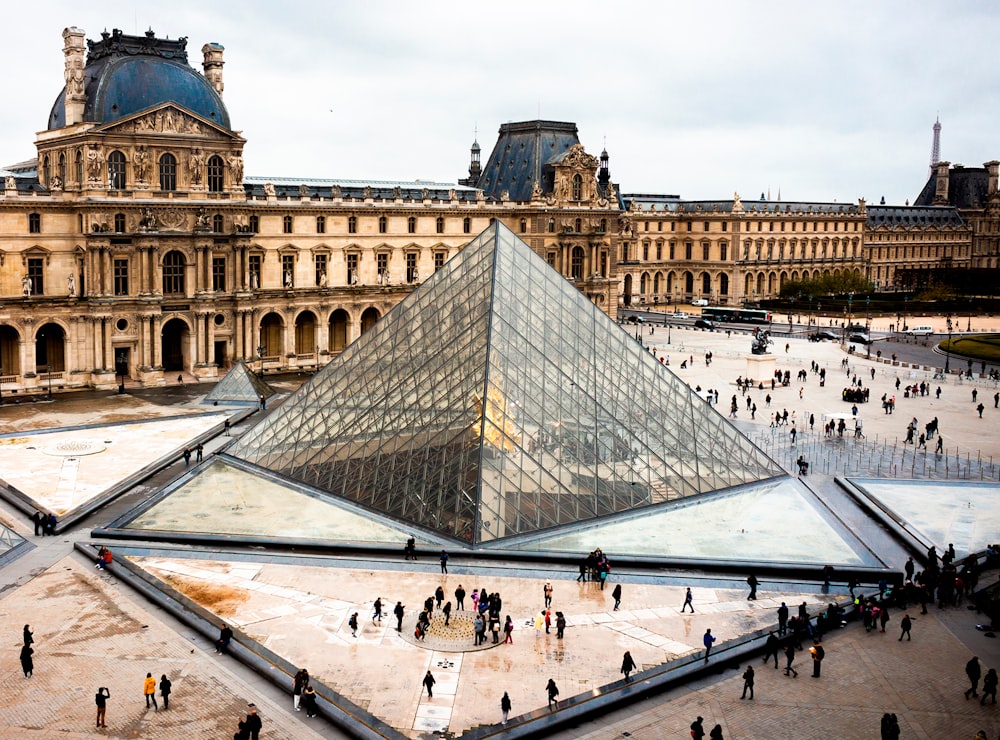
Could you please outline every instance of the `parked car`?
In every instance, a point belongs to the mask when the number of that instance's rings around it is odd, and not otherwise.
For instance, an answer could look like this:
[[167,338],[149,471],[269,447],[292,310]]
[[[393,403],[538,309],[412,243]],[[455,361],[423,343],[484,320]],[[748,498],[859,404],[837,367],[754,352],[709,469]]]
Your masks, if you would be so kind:
[[846,331],[849,333],[861,333],[863,334],[867,332],[867,328],[865,325],[857,324],[851,324],[846,327]]
[[817,342],[823,340],[830,340],[835,341],[839,340],[839,336],[835,333],[829,330],[819,330],[809,335],[809,340]]
[[713,322],[709,320],[700,318],[694,322],[694,327],[709,330],[714,330],[715,326]]
[[629,315],[625,320],[629,323],[646,323],[646,321],[643,317],[634,315]]
[[695,306],[701,307],[705,307],[709,305],[709,300],[702,298],[698,299],[692,300],[690,305]]
[[864,344],[866,345],[871,343],[871,340],[868,334],[857,332],[849,335],[848,342]]
[[685,319],[690,318],[690,314],[682,311],[674,312],[670,317],[676,319]]
[[916,337],[919,336],[930,336],[934,334],[933,326],[925,325],[910,327],[903,331],[903,334]]

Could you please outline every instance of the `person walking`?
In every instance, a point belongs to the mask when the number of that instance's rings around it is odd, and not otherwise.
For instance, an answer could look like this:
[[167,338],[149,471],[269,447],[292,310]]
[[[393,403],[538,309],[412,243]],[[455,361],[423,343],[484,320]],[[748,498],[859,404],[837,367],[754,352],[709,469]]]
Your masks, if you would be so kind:
[[161,678],[159,684],[159,688],[165,710],[168,710],[169,706],[169,698],[172,688],[172,683],[165,674],[161,674]]
[[509,712],[511,711],[512,705],[511,701],[507,692],[505,691],[501,699],[502,723],[503,725],[507,724]]
[[785,649],[786,662],[785,675],[787,676],[791,674],[796,678],[798,674],[794,668],[793,664],[796,652],[794,645],[790,640]]
[[430,670],[428,670],[422,682],[426,689],[428,694],[428,698],[433,698],[432,690],[436,682]]
[[105,718],[106,720],[106,707],[107,699],[110,698],[110,693],[107,687],[99,687],[98,691],[95,696],[95,702],[97,711],[96,716],[96,728],[102,728],[106,727]]
[[231,422],[228,418],[224,420],[224,433],[226,437],[231,436]]
[[558,700],[559,690],[553,678],[550,678],[546,686],[546,690],[548,699],[548,707],[551,711],[554,705],[558,709]]
[[404,616],[404,607],[401,603],[401,601],[397,601],[397,603],[394,608],[393,612],[397,619],[397,626],[396,631],[401,632],[402,621]]
[[629,651],[625,651],[621,668],[621,673],[624,674],[626,683],[630,681],[630,673],[636,669],[636,665]]
[[248,706],[249,712],[245,721],[245,729],[249,734],[250,740],[259,740],[259,734],[262,728],[262,721],[259,715],[255,704],[251,703]]
[[44,526],[44,515],[38,510],[36,510],[32,517],[33,524],[34,528],[34,536],[38,536],[42,530]]
[[452,606],[449,600],[442,609],[442,613],[445,617],[445,626],[449,626],[450,622],[450,618],[452,610]]
[[200,441],[196,446],[196,462],[202,462],[203,460],[204,445]]
[[743,686],[743,692],[740,698],[742,699],[746,699],[746,695],[749,690],[749,699],[753,701],[754,695],[754,668],[748,664],[743,674],[744,685]]
[[33,674],[33,659],[32,657],[34,650],[28,643],[22,646],[19,657],[21,665],[25,678],[30,678]]
[[757,600],[757,590],[759,582],[755,575],[751,573],[748,577],[746,581],[750,588],[749,594],[747,598],[749,600]]
[[612,592],[612,596],[615,601],[613,610],[618,612],[621,601],[622,595],[622,591],[621,584],[616,584],[616,585]]
[[373,623],[376,622],[381,623],[382,615],[382,602],[380,597],[377,597],[373,604],[373,615],[372,619]]
[[991,697],[994,705],[997,703],[996,698],[998,683],[998,675],[996,669],[990,667],[983,679],[983,694],[980,702],[981,706],[985,704],[987,697]]
[[693,604],[693,599],[692,592],[689,586],[686,590],[685,597],[681,612],[684,613],[686,608],[690,607],[692,613],[694,613]]
[[551,605],[553,592],[553,588],[550,582],[546,582],[543,588],[544,604],[545,609],[549,609]]
[[785,602],[781,602],[781,604],[777,610],[778,626],[778,635],[783,637],[786,633],[789,614],[789,610]]
[[465,590],[460,583],[454,593],[456,600],[456,609],[460,611],[464,611],[464,599],[466,595]]
[[979,403],[976,407],[977,413],[978,411],[979,418],[982,418],[985,407],[983,403]]
[[189,465],[191,457],[191,449],[186,447],[183,451],[182,455],[185,463],[186,468]]
[[712,635],[709,627],[704,634],[703,639],[703,644],[705,648],[705,653],[704,662],[708,662],[711,649],[713,644],[717,638]]
[[816,639],[810,651],[813,663],[813,670],[812,677],[820,677],[821,673],[821,664],[825,656],[825,651],[818,639]]
[[770,631],[767,639],[765,643],[765,652],[762,663],[767,664],[769,658],[773,656],[774,660],[774,668],[778,670],[779,664],[780,641],[773,631]]
[[566,619],[562,611],[557,611],[556,614],[557,639],[563,639],[565,629],[566,625]]
[[911,639],[910,632],[912,624],[910,616],[906,614],[901,621],[901,633],[899,638],[899,642],[903,640],[904,634],[909,642]]
[[981,675],[981,666],[977,656],[973,656],[967,663],[965,669],[966,674],[970,682],[970,688],[965,693],[965,698],[978,697],[978,686]]
[[696,720],[690,725],[690,733],[693,740],[704,740],[705,736],[705,732],[703,726],[703,719],[701,716],[697,716]]
[[151,673],[148,673],[144,681],[144,694],[146,702],[146,708],[148,709],[151,703],[155,711],[158,711],[158,708],[156,698],[156,680],[152,677]]
[[442,549],[439,558],[440,562],[441,574],[448,574],[447,564],[449,559],[449,556],[446,550]]
[[723,733],[722,729],[720,724],[716,724],[710,732],[709,736],[710,740],[724,740]]

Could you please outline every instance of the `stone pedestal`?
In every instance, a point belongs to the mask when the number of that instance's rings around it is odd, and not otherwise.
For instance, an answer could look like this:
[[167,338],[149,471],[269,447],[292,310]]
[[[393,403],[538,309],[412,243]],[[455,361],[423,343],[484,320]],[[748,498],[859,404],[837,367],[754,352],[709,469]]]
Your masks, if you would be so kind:
[[770,354],[764,355],[752,355],[747,357],[746,370],[745,378],[749,378],[753,380],[755,385],[764,382],[766,387],[770,388],[770,379],[773,378],[776,366],[776,358]]

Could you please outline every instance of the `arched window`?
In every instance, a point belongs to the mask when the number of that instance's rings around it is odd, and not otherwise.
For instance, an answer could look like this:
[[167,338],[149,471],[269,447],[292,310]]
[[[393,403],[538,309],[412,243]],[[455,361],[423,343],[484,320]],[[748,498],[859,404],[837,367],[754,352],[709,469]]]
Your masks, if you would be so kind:
[[51,175],[50,160],[48,155],[44,156],[42,161],[43,163],[42,171],[43,179],[43,184],[47,187],[49,187],[51,182]]
[[436,233],[443,234],[445,229],[445,223],[443,217],[439,216],[436,220]]
[[82,151],[77,150],[75,158],[75,178],[78,186],[82,187],[85,181],[84,176],[84,160]]
[[348,216],[348,232],[352,234],[357,233],[357,220],[356,216]]
[[126,230],[126,216],[122,213],[116,213],[114,216],[114,231],[117,233],[124,233]]
[[705,272],[702,275],[702,294],[703,296],[711,294],[711,279],[709,273]]
[[520,221],[520,233],[526,233],[527,231],[527,221],[525,218],[521,218]]
[[551,217],[548,222],[547,228],[549,233],[555,233],[555,220]]
[[161,191],[176,191],[176,172],[177,164],[176,159],[171,153],[164,153],[159,160],[159,183]]
[[407,218],[408,233],[412,234],[416,232],[416,218],[411,216]]
[[720,295],[729,295],[729,278],[727,274],[722,274],[719,278],[719,291]]
[[214,155],[207,161],[207,169],[208,189],[212,192],[222,192],[224,188],[224,164],[222,159],[219,155]]
[[387,232],[387,216],[380,216],[378,220],[378,227],[379,233],[383,233],[383,234]]
[[222,214],[214,214],[212,220],[212,228],[213,232],[218,233],[222,233],[224,229],[224,220]]
[[583,279],[584,263],[584,252],[583,248],[579,246],[575,246],[572,251],[571,256],[571,277],[574,279]]
[[469,234],[471,230],[471,218],[465,217],[463,220],[463,233]]
[[582,180],[581,175],[577,174],[572,177],[572,200],[582,200]]
[[259,233],[259,215],[251,215],[249,218],[248,230],[252,233]]
[[283,233],[288,234],[293,233],[293,217],[290,215],[285,215],[283,218]]
[[164,295],[183,295],[185,291],[185,264],[184,255],[179,251],[173,250],[164,255],[163,265],[162,286]]
[[64,153],[60,153],[58,163],[58,175],[60,179],[60,183],[62,187],[65,187],[66,181],[66,159]]

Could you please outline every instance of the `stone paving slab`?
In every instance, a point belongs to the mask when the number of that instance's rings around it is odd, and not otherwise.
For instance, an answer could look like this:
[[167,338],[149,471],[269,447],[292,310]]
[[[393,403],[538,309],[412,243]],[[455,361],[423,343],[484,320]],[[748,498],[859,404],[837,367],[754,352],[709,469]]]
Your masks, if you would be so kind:
[[[246,716],[248,700],[256,703],[264,723],[264,738],[321,738],[284,708],[264,699],[226,668],[227,660],[191,644],[124,595],[116,579],[70,555],[0,600],[0,621],[5,637],[6,670],[0,674],[0,737],[106,737],[129,738],[154,737],[230,738],[239,720]],[[147,671],[157,677],[168,675],[173,684],[169,711],[146,710],[142,695],[142,683]],[[31,624],[35,636],[34,673],[25,680],[17,660],[22,625]],[[106,730],[96,730],[94,696],[99,686],[108,686],[111,697],[108,703]]]

